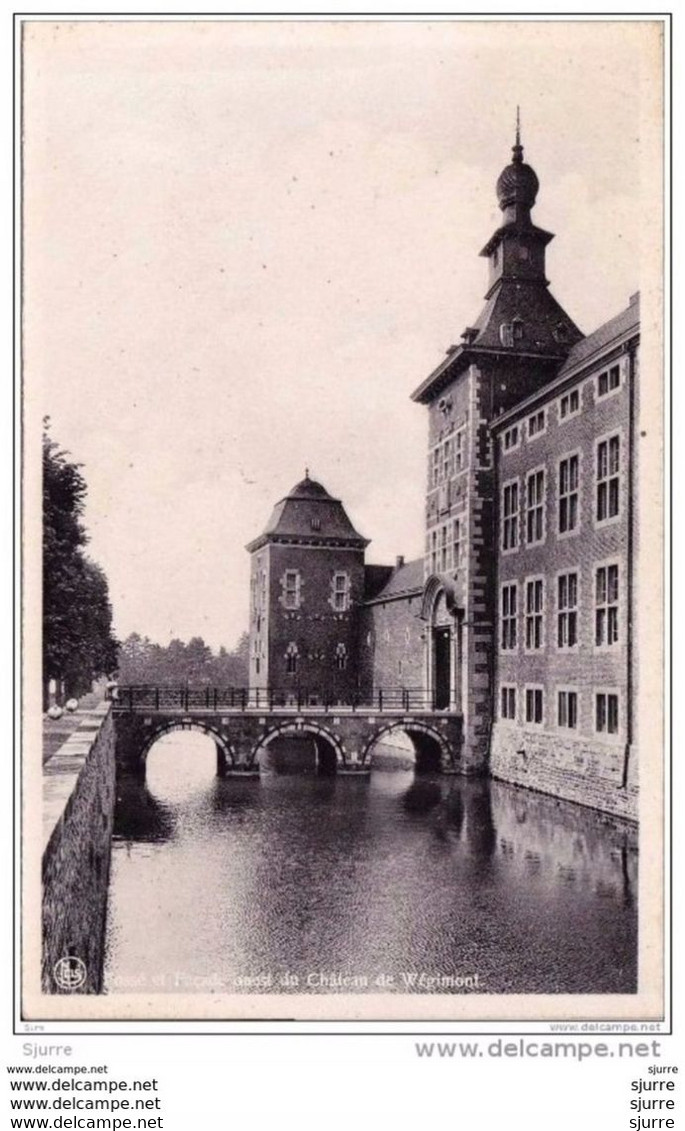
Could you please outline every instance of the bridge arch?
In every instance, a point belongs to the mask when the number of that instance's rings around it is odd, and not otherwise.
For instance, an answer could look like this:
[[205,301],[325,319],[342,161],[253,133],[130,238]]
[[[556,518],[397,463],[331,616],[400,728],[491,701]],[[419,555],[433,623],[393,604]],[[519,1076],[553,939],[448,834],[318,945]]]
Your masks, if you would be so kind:
[[362,750],[361,761],[363,765],[368,765],[375,745],[394,732],[402,732],[408,736],[414,749],[417,772],[437,772],[453,763],[453,756],[448,742],[438,729],[420,721],[395,720],[384,725],[375,730]]
[[335,768],[343,768],[346,764],[346,753],[344,745],[340,737],[327,728],[310,721],[300,721],[290,720],[269,728],[260,737],[251,750],[249,762],[250,766],[258,765],[260,756],[274,739],[288,735],[297,735],[308,734],[325,742],[333,752],[335,756]]
[[177,731],[192,731],[206,735],[214,741],[217,752],[217,770],[220,775],[236,764],[236,750],[228,739],[217,730],[203,721],[199,719],[190,721],[175,720],[167,721],[155,727],[153,731],[146,737],[139,756],[139,763],[144,773],[149,752],[159,739],[170,733]]

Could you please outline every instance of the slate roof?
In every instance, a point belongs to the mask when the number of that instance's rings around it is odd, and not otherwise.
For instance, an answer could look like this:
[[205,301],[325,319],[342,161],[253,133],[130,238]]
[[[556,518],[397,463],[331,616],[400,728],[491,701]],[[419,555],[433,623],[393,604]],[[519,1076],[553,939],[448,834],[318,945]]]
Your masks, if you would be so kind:
[[374,598],[367,597],[367,601],[380,602],[398,598],[419,592],[423,589],[424,575],[424,558],[419,558],[392,570],[387,582]]
[[639,330],[640,314],[639,292],[631,298],[629,306],[613,318],[602,324],[598,329],[575,345],[552,381],[542,386],[528,397],[514,405],[491,422],[491,427],[498,429],[509,421],[530,408],[533,404],[554,394],[558,387],[563,386],[580,369],[611,349],[613,344],[617,345],[624,339]]
[[361,536],[353,526],[340,500],[332,497],[323,485],[307,477],[292,489],[290,493],[277,503],[262,534],[248,545],[247,550],[252,551],[269,541],[295,540],[312,544],[343,544],[362,549],[370,542]]
[[572,348],[558,375],[562,377],[595,354],[600,352],[609,347],[613,341],[618,340],[628,333],[631,329],[639,327],[640,313],[639,291],[631,300],[630,305],[613,318],[602,325],[595,331],[579,342]]

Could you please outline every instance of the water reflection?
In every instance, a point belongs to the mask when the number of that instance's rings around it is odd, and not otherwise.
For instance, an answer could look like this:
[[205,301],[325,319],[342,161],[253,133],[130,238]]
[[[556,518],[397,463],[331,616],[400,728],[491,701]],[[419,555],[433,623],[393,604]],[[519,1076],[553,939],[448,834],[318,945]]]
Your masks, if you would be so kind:
[[636,837],[632,827],[585,809],[499,783],[432,776],[417,778],[409,771],[374,771],[369,780],[265,772],[260,782],[216,778],[214,747],[199,735],[170,734],[151,751],[147,781],[119,782],[110,897],[106,986],[110,993],[134,987],[164,993],[199,987],[220,992],[331,992],[326,972],[359,979],[358,992],[379,992],[375,978],[392,976],[402,993],[415,989],[405,976],[414,972],[455,977],[477,975],[480,992],[616,993],[636,990]]

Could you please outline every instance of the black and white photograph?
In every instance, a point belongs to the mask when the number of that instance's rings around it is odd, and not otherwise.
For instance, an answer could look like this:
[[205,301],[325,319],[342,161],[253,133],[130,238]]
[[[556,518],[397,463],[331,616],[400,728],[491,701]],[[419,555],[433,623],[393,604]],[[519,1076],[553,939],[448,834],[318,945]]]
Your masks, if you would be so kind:
[[25,18],[21,46],[23,564],[24,572],[22,1014],[27,1020],[562,1020],[664,1018],[664,754],[664,61],[661,23],[646,18],[98,18]]

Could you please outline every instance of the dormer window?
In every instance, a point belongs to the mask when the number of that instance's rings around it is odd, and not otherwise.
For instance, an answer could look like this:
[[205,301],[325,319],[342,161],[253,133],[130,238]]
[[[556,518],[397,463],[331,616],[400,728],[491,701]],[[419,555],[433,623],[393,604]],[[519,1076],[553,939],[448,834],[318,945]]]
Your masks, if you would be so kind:
[[317,516],[312,516],[310,519],[310,526],[313,531],[321,531],[321,519]]
[[518,317],[515,317],[512,322],[512,333],[514,341],[522,341],[524,336],[524,324],[522,319]]

